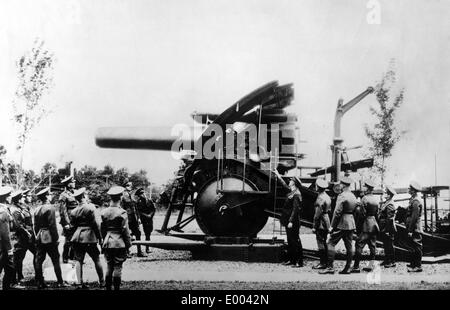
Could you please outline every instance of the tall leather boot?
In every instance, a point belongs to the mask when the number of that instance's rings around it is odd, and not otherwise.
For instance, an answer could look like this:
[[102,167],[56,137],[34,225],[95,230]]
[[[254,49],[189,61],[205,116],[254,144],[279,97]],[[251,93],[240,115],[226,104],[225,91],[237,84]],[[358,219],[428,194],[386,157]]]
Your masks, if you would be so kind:
[[113,280],[114,290],[119,290],[121,285],[121,278],[119,277],[113,277]]
[[105,284],[106,290],[111,290],[112,286],[112,276],[106,276],[105,279]]

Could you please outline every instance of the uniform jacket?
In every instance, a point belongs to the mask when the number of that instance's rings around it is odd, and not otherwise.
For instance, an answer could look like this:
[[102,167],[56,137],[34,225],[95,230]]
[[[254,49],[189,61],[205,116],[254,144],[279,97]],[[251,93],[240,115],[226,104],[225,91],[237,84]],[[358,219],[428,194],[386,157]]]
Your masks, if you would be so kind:
[[289,194],[284,204],[280,221],[282,225],[287,226],[289,222],[292,222],[294,226],[299,226],[300,224],[301,206],[302,197],[300,191],[299,192],[298,190],[294,192]]
[[421,217],[423,208],[421,203],[418,197],[414,196],[415,197],[411,197],[407,211],[406,220],[406,227],[408,232],[417,232],[422,233]]
[[392,199],[390,199],[385,202],[382,205],[379,212],[379,223],[380,231],[384,233],[392,234],[396,232],[395,219],[395,208],[394,203]]
[[119,203],[113,203],[112,201],[110,206],[102,211],[101,233],[103,240],[102,248],[129,248],[131,245],[131,241],[130,232],[128,226],[128,216],[126,211],[120,207]]
[[42,244],[57,243],[59,238],[56,221],[56,212],[54,207],[50,204],[42,204],[35,209],[34,216],[34,227],[36,238],[36,242]]
[[155,213],[155,207],[151,199],[147,199],[146,197],[139,197],[136,204],[138,212],[139,212],[140,218],[143,224],[145,224],[153,221],[153,217]]
[[375,196],[371,194],[367,194],[362,198],[360,212],[361,210],[361,215],[363,219],[362,228],[362,232],[367,233],[379,233],[379,227],[377,222],[378,210],[378,201]]
[[355,230],[356,227],[353,214],[355,210],[357,202],[356,198],[351,191],[347,190],[342,192],[337,198],[335,210],[334,211],[331,225],[333,229],[348,230]]
[[28,210],[25,205],[17,204],[13,206],[12,205],[11,209],[11,214],[13,218],[14,226],[14,234],[18,241],[25,244],[31,241],[33,232],[32,227],[32,223],[31,214]]
[[97,243],[101,238],[100,230],[95,217],[95,213],[96,209],[94,205],[89,203],[80,203],[75,209],[71,211],[71,223],[75,231],[71,239],[71,242],[82,243]]
[[78,204],[76,200],[73,196],[73,192],[69,191],[70,190],[66,190],[61,193],[61,194],[59,198],[59,202],[60,208],[59,207],[60,217],[60,222],[61,226],[65,227],[67,225],[71,226],[70,225],[71,221],[70,216],[71,212]]
[[11,218],[8,211],[7,210],[7,206],[4,204],[0,204],[0,253],[7,253],[11,251],[12,247],[10,237],[10,232]]
[[122,208],[126,211],[129,217],[133,217],[132,221],[133,219],[138,220],[138,213],[136,209],[136,203],[133,199],[130,191],[125,190],[122,197],[121,204]]
[[320,230],[319,229],[328,231],[330,227],[330,221],[329,214],[331,211],[331,200],[327,193],[323,192],[318,195],[314,205],[315,207],[315,212],[313,222],[313,226],[316,230]]

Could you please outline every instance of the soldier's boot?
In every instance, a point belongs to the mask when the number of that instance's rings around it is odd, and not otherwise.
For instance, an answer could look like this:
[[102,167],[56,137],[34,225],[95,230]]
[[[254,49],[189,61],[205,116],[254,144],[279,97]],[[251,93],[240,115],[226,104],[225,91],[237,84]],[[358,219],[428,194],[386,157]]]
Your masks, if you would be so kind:
[[112,286],[112,277],[110,276],[106,276],[105,279],[105,286],[106,290],[111,290]]
[[113,277],[113,282],[114,290],[120,290],[121,282],[121,278],[119,277]]
[[325,269],[326,267],[326,262],[324,262],[324,255],[326,259],[326,254],[324,250],[319,250],[318,253],[319,259],[320,257],[320,262],[316,265],[311,268],[316,269]]
[[374,270],[375,265],[375,261],[373,260],[371,260],[368,266],[363,269],[365,271],[370,272]]
[[137,245],[137,256],[140,257],[146,257],[146,256],[142,251],[141,245]]
[[343,270],[338,273],[341,274],[351,274],[351,270],[350,272],[351,266],[351,259],[350,261],[348,260],[347,259],[346,265],[345,265]]

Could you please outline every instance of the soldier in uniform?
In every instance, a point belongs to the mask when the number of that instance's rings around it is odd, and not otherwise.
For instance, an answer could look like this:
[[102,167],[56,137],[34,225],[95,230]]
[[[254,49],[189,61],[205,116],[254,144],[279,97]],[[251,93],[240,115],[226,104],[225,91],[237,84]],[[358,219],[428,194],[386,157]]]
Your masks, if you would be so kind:
[[291,191],[288,195],[284,204],[282,214],[280,221],[285,228],[287,236],[288,248],[287,254],[289,259],[283,265],[291,265],[294,267],[303,267],[303,250],[300,237],[300,220],[302,196],[299,190],[301,183],[297,178],[293,177],[289,182],[289,186]]
[[[146,240],[149,241],[153,228],[153,217],[155,213],[155,207],[153,201],[149,198],[146,197],[144,190],[141,188],[136,191],[137,198],[138,196],[137,203],[137,208],[142,224]],[[150,252],[149,246],[146,246],[146,253]]]
[[388,197],[386,201],[381,205],[379,213],[379,217],[380,237],[383,242],[385,257],[384,261],[380,264],[387,268],[395,267],[395,252],[393,244],[395,236],[396,231],[395,218],[395,211],[396,213],[393,197],[397,194],[394,188],[390,186],[386,186],[385,190]]
[[325,269],[327,265],[327,238],[328,232],[330,228],[330,221],[329,214],[331,211],[331,199],[328,195],[325,190],[328,188],[329,184],[326,180],[322,179],[316,179],[316,187],[319,193],[315,202],[315,212],[313,222],[313,227],[312,231],[315,233],[317,242],[319,255],[320,259],[320,263],[312,268],[314,269]]
[[105,285],[107,290],[111,290],[112,284],[115,290],[120,290],[122,266],[127,257],[127,251],[131,246],[130,232],[128,228],[128,216],[126,211],[120,207],[120,202],[125,188],[119,186],[115,186],[110,188],[107,193],[111,198],[110,206],[102,211],[101,218],[102,218],[101,229],[101,233],[103,240],[103,251],[107,264],[107,268],[105,280]]
[[56,221],[56,211],[54,206],[50,204],[51,198],[50,189],[48,186],[36,194],[42,204],[37,207],[34,213],[34,227],[36,238],[36,252],[34,260],[36,282],[39,289],[46,288],[47,286],[44,280],[42,266],[47,254],[49,255],[52,261],[55,273],[58,281],[57,286],[62,287],[66,286],[63,280],[60,263],[60,255],[58,250],[59,238]]
[[423,247],[422,242],[422,232],[421,219],[423,207],[418,194],[421,190],[421,186],[416,182],[412,181],[409,187],[409,192],[411,196],[408,207],[407,211],[406,220],[406,227],[408,234],[409,239],[408,244],[411,254],[411,263],[408,267],[408,272],[421,272],[422,270],[421,264]]
[[361,231],[356,239],[355,248],[355,258],[353,267],[351,271],[353,273],[359,273],[360,269],[359,265],[363,248],[367,243],[370,251],[370,263],[368,267],[363,270],[369,271],[373,271],[376,252],[376,242],[379,229],[377,221],[378,209],[378,200],[373,194],[373,190],[375,185],[372,181],[368,180],[365,183],[366,190],[358,209],[362,219],[362,224]]
[[[14,232],[14,237],[17,241],[14,245],[14,264],[17,276],[16,280],[19,282],[23,281],[23,272],[22,274],[23,261],[27,252],[30,251],[34,256],[35,252],[35,238],[33,229],[32,216],[30,211],[24,203],[23,195],[24,191],[16,191],[11,196],[12,205],[11,212],[13,219],[15,229]],[[28,191],[25,191],[26,194]]]
[[73,253],[70,242],[72,236],[74,232],[74,229],[71,225],[70,215],[72,210],[78,205],[73,195],[75,187],[75,181],[72,176],[68,176],[60,182],[65,187],[59,198],[59,203],[60,223],[63,228],[63,234],[65,238],[62,255],[63,263],[68,263],[68,259],[73,259]]
[[99,280],[100,286],[104,285],[103,269],[100,260],[100,252],[97,243],[101,244],[101,238],[100,229],[95,217],[95,213],[96,209],[94,205],[88,202],[85,195],[86,188],[81,188],[74,191],[74,197],[77,201],[78,205],[71,213],[71,221],[75,231],[74,232],[71,241],[74,252],[74,258],[76,262],[76,269],[78,281],[78,285],[82,288],[88,287],[83,282],[83,264],[86,253],[92,258]]
[[[136,203],[132,195],[132,183],[127,178],[124,183],[125,185],[125,190],[123,194],[121,204],[123,209],[127,212],[129,228],[131,232],[131,234],[135,236],[136,240],[141,240],[141,233],[139,227],[139,215],[136,209]],[[137,257],[143,257],[145,256],[141,249],[141,245],[137,245]]]
[[4,273],[2,284],[2,289],[6,290],[10,289],[15,277],[15,272],[13,260],[13,248],[11,244],[10,235],[10,230],[12,219],[8,210],[8,207],[6,203],[8,197],[12,191],[12,187],[4,186],[0,188],[0,274],[3,269]]
[[351,192],[350,187],[353,181],[350,177],[342,177],[341,182],[343,187],[342,191],[337,198],[336,205],[333,215],[331,224],[329,240],[327,244],[328,250],[328,260],[326,269],[319,271],[322,274],[334,274],[335,272],[334,266],[335,250],[335,245],[342,239],[344,242],[346,250],[347,258],[346,264],[343,270],[338,273],[343,274],[350,274],[350,270],[353,254],[352,242],[354,231],[356,228],[353,214],[355,210],[357,202],[355,195]]

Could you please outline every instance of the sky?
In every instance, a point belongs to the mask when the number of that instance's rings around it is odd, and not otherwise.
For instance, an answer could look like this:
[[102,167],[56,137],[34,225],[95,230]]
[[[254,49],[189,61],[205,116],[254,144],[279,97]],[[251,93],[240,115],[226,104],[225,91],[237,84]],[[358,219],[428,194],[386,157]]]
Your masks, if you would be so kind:
[[[194,111],[219,113],[256,88],[270,81],[294,84],[295,97],[291,111],[298,114],[301,139],[300,151],[308,155],[302,164],[323,166],[330,165],[334,114],[339,97],[346,102],[379,81],[392,59],[396,59],[397,89],[405,88],[405,101],[397,113],[396,125],[407,132],[396,146],[388,163],[387,183],[405,187],[413,179],[424,185],[450,184],[450,1],[397,0],[393,1],[369,0],[270,1],[264,0],[229,1],[117,0],[103,1],[5,0],[0,2],[0,143],[8,148],[7,160],[20,161],[16,150],[16,130],[12,121],[12,102],[18,82],[15,64],[18,58],[31,48],[35,38],[41,38],[55,57],[54,86],[42,101],[52,111],[33,132],[25,148],[24,167],[37,170],[46,162],[53,162],[62,167],[66,161],[73,161],[76,168],[86,165],[101,167],[111,163],[115,168],[126,167],[131,171],[146,169],[152,182],[160,184],[171,178],[178,163],[168,152],[104,149],[97,147],[94,139],[97,128],[104,126],[170,126],[180,123],[192,125],[190,114]],[[363,129],[365,124],[373,124],[374,120],[369,111],[370,106],[376,107],[375,96],[369,95],[343,117],[342,134],[345,146],[368,145]],[[362,159],[362,150],[356,150],[349,153],[352,160]]]

